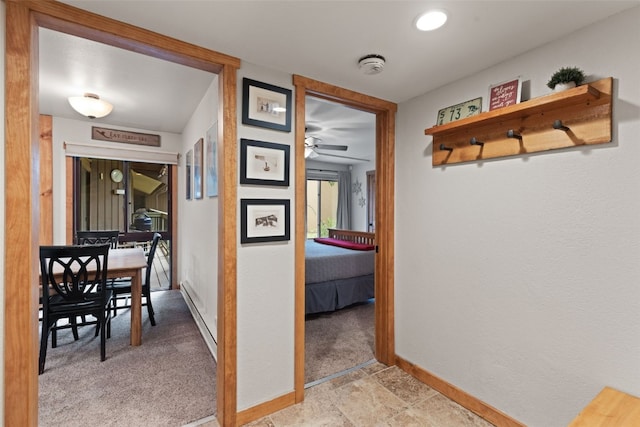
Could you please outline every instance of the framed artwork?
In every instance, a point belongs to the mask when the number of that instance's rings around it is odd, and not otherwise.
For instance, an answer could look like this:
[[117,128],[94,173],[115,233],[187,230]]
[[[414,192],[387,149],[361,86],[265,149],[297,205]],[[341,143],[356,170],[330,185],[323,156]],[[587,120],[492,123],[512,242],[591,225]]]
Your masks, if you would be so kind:
[[185,173],[186,183],[186,199],[189,200],[192,198],[192,174],[193,154],[193,150],[189,150],[186,155],[185,167],[186,175]]
[[521,98],[522,82],[521,76],[517,78],[494,85],[491,85],[489,91],[489,111],[519,103]]
[[263,242],[286,241],[290,240],[290,200],[286,199],[241,199],[241,243],[258,243]]
[[194,182],[193,193],[194,199],[202,199],[203,195],[203,142],[203,138],[201,138],[194,144],[194,155],[193,170]]
[[289,177],[290,149],[288,145],[245,139],[241,139],[240,184],[250,184],[280,186],[289,186]]
[[213,197],[218,196],[218,185],[217,162],[217,121],[206,131],[206,150],[205,154],[206,162],[206,192],[208,197]]
[[291,115],[292,91],[287,89],[275,86],[246,78],[243,78],[243,94],[242,117],[242,123],[277,130],[291,132]]

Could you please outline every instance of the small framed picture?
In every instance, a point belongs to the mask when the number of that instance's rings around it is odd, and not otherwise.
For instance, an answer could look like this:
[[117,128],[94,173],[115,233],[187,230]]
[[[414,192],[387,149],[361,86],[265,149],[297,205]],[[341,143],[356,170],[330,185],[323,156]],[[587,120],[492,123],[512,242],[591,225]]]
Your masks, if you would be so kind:
[[291,132],[291,114],[292,92],[291,90],[275,86],[246,78],[243,78],[243,87],[242,123],[287,132]]
[[203,195],[203,138],[201,138],[194,144],[194,165],[193,170],[194,182],[194,186],[193,191],[194,199],[202,199]]
[[491,85],[489,91],[489,111],[519,103],[521,99],[522,83],[521,77],[519,77],[495,85]]
[[241,199],[241,243],[258,243],[263,242],[286,241],[290,240],[290,200],[286,199]]
[[207,130],[206,135],[206,191],[208,197],[214,197],[218,195],[218,183],[217,160],[217,121]]
[[290,151],[288,145],[245,139],[241,139],[240,184],[270,185],[275,186],[289,186],[289,173]]
[[186,155],[185,169],[186,191],[186,199],[189,200],[192,198],[192,174],[193,154],[193,150],[189,150]]

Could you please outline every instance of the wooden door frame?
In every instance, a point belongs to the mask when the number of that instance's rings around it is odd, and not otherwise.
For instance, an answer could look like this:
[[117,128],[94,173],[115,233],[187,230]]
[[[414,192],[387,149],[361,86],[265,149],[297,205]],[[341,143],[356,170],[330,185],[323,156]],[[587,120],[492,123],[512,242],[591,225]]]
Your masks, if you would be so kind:
[[218,331],[217,400],[218,420],[223,426],[235,425],[237,396],[236,353],[236,243],[237,106],[236,73],[241,64],[239,59],[203,48],[54,1],[18,0],[5,0],[6,7],[5,84],[5,172],[5,181],[4,362],[4,426],[38,426],[38,376],[37,369],[38,347],[38,302],[37,287],[25,285],[38,282],[39,214],[39,177],[38,36],[39,26],[215,73],[219,75],[219,120],[218,151],[221,165],[219,182]]
[[397,104],[296,75],[292,79],[296,89],[295,164],[296,174],[295,183],[295,245],[295,350],[294,373],[295,401],[300,403],[304,398],[305,290],[304,284],[305,268],[305,195],[306,187],[304,149],[305,127],[305,99],[308,95],[332,101],[376,114],[376,238],[377,250],[375,266],[375,356],[378,361],[387,365],[395,365],[394,308],[394,235],[395,120]]

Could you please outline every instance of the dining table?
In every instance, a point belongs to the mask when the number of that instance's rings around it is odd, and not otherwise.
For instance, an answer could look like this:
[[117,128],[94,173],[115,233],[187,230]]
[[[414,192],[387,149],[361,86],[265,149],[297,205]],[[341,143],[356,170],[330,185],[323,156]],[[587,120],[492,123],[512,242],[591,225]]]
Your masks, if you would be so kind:
[[142,270],[147,267],[147,261],[143,249],[138,246],[133,248],[124,248],[110,249],[108,259],[107,278],[118,278],[131,277],[131,316],[130,345],[137,346],[141,345],[142,337],[142,323],[141,318],[142,296]]
[[[107,270],[107,278],[111,279],[124,278],[131,278],[131,307],[130,316],[131,320],[130,337],[130,345],[135,346],[141,345],[142,339],[142,323],[141,318],[142,296],[142,270],[147,267],[147,262],[144,251],[141,247],[134,247],[132,248],[124,248],[110,249],[108,253]],[[54,269],[54,275],[57,270]]]

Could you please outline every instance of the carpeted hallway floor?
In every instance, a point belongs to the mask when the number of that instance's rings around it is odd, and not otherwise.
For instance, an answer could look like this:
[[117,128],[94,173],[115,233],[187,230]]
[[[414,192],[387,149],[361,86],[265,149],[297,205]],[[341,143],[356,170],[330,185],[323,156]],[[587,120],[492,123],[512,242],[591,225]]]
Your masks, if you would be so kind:
[[90,326],[80,328],[80,341],[74,341],[70,329],[58,333],[58,347],[52,350],[50,338],[44,373],[39,376],[39,426],[180,426],[214,414],[216,409],[216,372],[215,362],[201,336],[179,291],[152,292],[157,326],[150,326],[145,306],[142,308],[143,342],[140,347],[130,347],[129,342],[130,317],[128,309],[119,310],[112,322],[112,336],[107,341],[107,360],[100,362],[99,337],[94,337],[95,328]]

